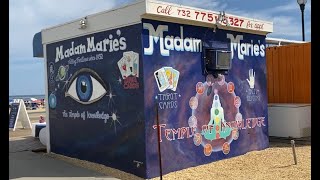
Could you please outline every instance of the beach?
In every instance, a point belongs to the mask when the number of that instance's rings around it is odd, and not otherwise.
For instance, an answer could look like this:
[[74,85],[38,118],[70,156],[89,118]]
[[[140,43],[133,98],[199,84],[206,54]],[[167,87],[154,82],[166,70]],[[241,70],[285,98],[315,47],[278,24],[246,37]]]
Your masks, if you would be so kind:
[[[296,147],[297,165],[294,164],[292,149],[290,142],[290,140],[283,140],[275,138],[276,139],[270,138],[270,147],[264,150],[249,152],[243,155],[198,166],[184,169],[164,175],[162,179],[167,180],[196,180],[207,179],[224,180],[229,179],[246,180],[250,179],[259,180],[307,180],[311,179],[311,143],[309,138],[296,141]],[[62,160],[74,165],[118,178],[122,180],[132,180],[143,179],[134,175],[112,168],[99,164],[73,158],[68,157],[53,153],[48,154],[47,156]],[[151,180],[159,180],[159,177],[155,178]]]
[[[32,133],[31,129],[23,129],[21,123],[19,122],[18,121],[16,127],[15,131],[9,131],[9,138],[16,137],[31,136],[32,134]],[[38,123],[41,115],[45,118],[46,118],[46,113],[45,108],[39,108],[35,110],[27,110],[31,123]],[[10,114],[10,109],[9,112]]]

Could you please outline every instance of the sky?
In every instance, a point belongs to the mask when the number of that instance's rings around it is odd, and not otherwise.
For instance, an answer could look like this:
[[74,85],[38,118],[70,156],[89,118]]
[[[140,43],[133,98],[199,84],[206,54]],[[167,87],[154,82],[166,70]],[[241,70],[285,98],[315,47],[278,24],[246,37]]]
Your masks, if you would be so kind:
[[[34,34],[46,28],[67,22],[92,14],[121,6],[137,0],[43,0],[9,0],[9,95],[38,95],[45,94],[45,71],[43,58],[34,58],[32,43]],[[216,11],[224,11],[231,14],[273,22],[274,32],[266,36],[268,37],[289,39],[292,40],[302,40],[301,12],[296,0],[161,0],[163,1]],[[305,21],[305,41],[311,41],[311,0],[308,0],[304,11]]]

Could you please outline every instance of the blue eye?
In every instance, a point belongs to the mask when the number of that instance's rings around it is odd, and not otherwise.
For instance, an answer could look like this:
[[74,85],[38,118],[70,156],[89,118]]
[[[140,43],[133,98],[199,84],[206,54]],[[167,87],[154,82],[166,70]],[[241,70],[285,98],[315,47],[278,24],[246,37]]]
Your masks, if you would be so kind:
[[70,85],[67,89],[66,96],[69,96],[78,102],[84,104],[89,104],[97,101],[103,97],[106,93],[107,92],[105,88],[104,84],[101,78],[93,71],[89,69],[85,68],[84,68],[75,73],[71,79],[70,84]]
[[92,89],[93,91],[92,85],[92,81],[90,75],[81,75],[77,78],[76,85],[76,91],[78,96],[80,100],[80,101],[87,102],[89,101],[91,96],[92,96]]

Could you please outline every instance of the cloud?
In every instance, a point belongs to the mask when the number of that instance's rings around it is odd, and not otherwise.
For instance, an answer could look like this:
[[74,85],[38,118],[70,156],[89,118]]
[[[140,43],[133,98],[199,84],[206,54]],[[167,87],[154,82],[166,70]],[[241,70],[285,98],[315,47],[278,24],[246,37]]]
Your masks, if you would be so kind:
[[[119,5],[123,5],[129,2],[134,2],[131,0],[96,0],[92,1],[84,0],[76,0],[58,1],[60,2],[49,0],[17,0],[15,1],[9,1],[9,72],[10,76],[9,81],[9,94],[25,94],[25,92],[34,92],[42,94],[44,91],[44,82],[43,77],[44,67],[42,58],[33,58],[33,47],[32,43],[34,34],[46,28],[71,21],[80,17],[111,9]],[[39,83],[40,91],[38,87],[34,87],[34,83]]]
[[[266,11],[270,13],[270,14],[277,13],[290,13],[294,12],[292,13],[300,12],[299,10],[300,8],[296,1],[291,1],[287,4],[282,5],[267,9]],[[310,13],[311,6],[309,2],[306,6],[305,12],[306,10],[307,14],[309,10]]]
[[[262,9],[258,9],[255,11],[247,11],[241,10],[237,8],[232,8],[225,10],[231,14],[247,17],[250,17],[256,19],[264,20],[273,22],[273,33],[269,34],[268,36],[283,38],[283,37],[292,39],[299,38],[300,41],[301,31],[301,18],[300,9],[296,1],[291,1],[286,4],[270,8]],[[307,3],[305,10],[305,28],[306,40],[308,36],[310,40],[310,33],[311,25],[310,18],[311,10],[310,12],[311,7],[311,3]]]
[[110,9],[116,6],[118,2],[115,0],[107,0],[109,1],[101,0],[90,1],[86,0],[69,0],[58,3],[56,1],[48,0],[35,0],[31,1],[27,0],[19,0],[19,2],[15,1],[9,1],[9,54],[10,60],[15,60],[10,57],[32,57],[32,45],[33,35],[38,32],[45,28],[70,21],[83,16]]
[[[39,60],[38,62],[34,63],[30,63],[26,66],[25,64],[17,64],[13,65],[9,64],[9,94],[11,95],[15,95],[36,94],[44,94],[45,90],[44,91],[45,86],[44,84],[45,80],[44,67],[44,61]],[[29,60],[31,59],[26,59]]]
[[[39,69],[43,71],[43,59],[39,58],[33,58],[32,42],[34,34],[45,28],[72,21],[81,17],[103,11],[129,3],[131,3],[138,0],[96,0],[92,1],[86,0],[69,0],[65,1],[43,0],[9,0],[9,59],[10,81],[10,95],[12,89],[21,88],[17,86],[11,87],[12,83],[16,85],[17,79],[24,79],[20,82],[32,83],[29,79],[25,79],[30,76],[18,74],[22,72],[31,72]],[[166,2],[170,2],[178,4],[217,11],[224,10],[228,13],[246,17],[250,17],[263,20],[269,20],[274,22],[274,32],[267,36],[286,38],[292,39],[301,37],[301,16],[299,7],[295,0],[277,1],[280,5],[275,7],[262,9],[263,5],[255,10],[247,11],[245,5],[235,7],[235,1],[207,0],[161,0]],[[311,29],[311,24],[310,20],[311,16],[311,0],[308,0],[305,10],[305,27],[306,39],[310,39]],[[271,1],[266,1],[266,4],[271,3]],[[45,84],[39,84],[40,88]],[[40,83],[44,83],[41,79]]]
[[43,63],[45,61],[41,58],[36,58],[28,57],[20,58],[22,57],[18,58],[20,57],[15,57],[10,60],[12,61],[9,61],[9,67],[12,68],[19,66],[21,66],[27,68],[32,65],[35,64]]
[[206,9],[215,9],[219,7],[219,8],[227,6],[226,5],[226,4],[220,1],[214,0],[203,0],[199,1],[185,0],[163,0],[161,1],[168,2],[169,2],[177,4],[181,4],[181,5],[194,7]]
[[[19,4],[17,1],[9,1],[9,53],[10,61],[15,60],[10,57],[32,57],[32,43],[33,35],[42,29],[77,19],[85,15],[91,14],[113,8],[116,6],[134,1],[126,0],[107,0],[109,1],[101,0],[90,1],[86,0],[70,0],[60,3],[50,0],[35,0],[31,1],[27,0],[19,0]],[[232,14],[266,20],[274,21],[274,33],[271,35],[280,36],[285,35],[293,37],[299,35],[301,30],[300,11],[296,1],[290,1],[286,4],[266,9],[256,9],[258,10],[248,12],[239,8],[228,8],[233,6],[229,3],[224,1],[210,0],[195,1],[185,0],[163,0],[163,1],[212,10],[223,9]],[[311,4],[310,2],[306,4],[305,17],[310,19],[310,10]],[[305,26],[307,32],[311,25],[307,20]],[[285,14],[291,13],[295,15],[279,16],[280,13]]]

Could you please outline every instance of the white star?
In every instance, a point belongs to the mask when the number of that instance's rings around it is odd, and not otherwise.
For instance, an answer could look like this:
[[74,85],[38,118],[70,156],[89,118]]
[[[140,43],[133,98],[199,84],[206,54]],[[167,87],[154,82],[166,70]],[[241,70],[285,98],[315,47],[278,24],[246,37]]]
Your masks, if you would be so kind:
[[117,122],[121,125],[122,125],[119,121],[118,119],[120,118],[116,115],[116,112],[113,112],[111,116],[112,120],[111,123],[111,127],[113,123],[114,124],[115,132],[116,134],[116,122]]
[[109,94],[105,95],[108,97],[109,97],[108,107],[109,107],[111,100],[113,103],[113,96],[117,96],[112,93],[112,88],[110,84],[109,85],[110,89]]
[[119,84],[123,83],[122,82],[122,80],[120,76],[118,80]]
[[108,96],[110,99],[114,96],[116,96],[112,94],[112,93],[111,91]]
[[62,81],[65,83],[62,89],[64,89],[67,84],[68,84],[70,79],[72,76],[72,75],[71,73],[66,81]]
[[155,98],[156,99],[158,99],[156,95]]
[[111,117],[113,118],[111,119],[115,121],[116,119],[117,121],[117,117],[115,113],[113,113]]

